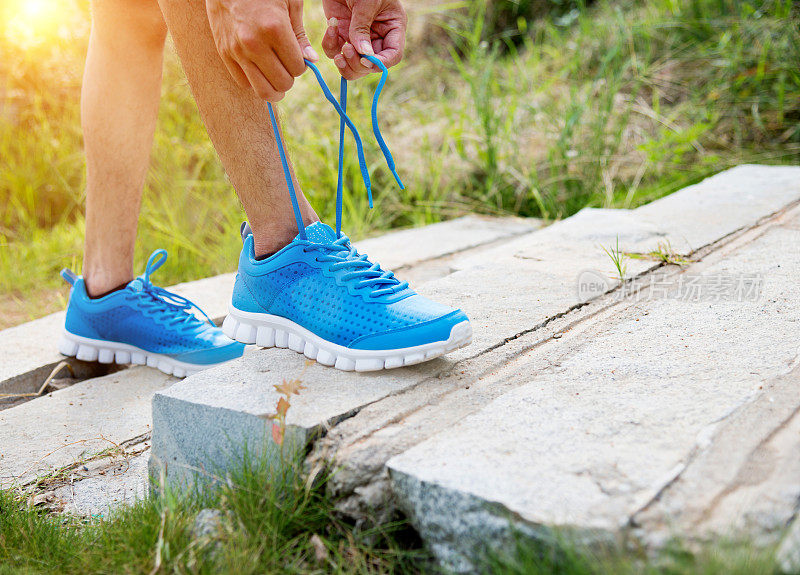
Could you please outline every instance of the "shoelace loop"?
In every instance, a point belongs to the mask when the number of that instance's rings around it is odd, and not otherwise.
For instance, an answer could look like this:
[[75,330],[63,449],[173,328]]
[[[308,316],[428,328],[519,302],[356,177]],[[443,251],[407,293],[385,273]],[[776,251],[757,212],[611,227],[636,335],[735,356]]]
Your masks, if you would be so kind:
[[159,316],[167,325],[184,329],[205,323],[194,315],[191,310],[196,309],[204,316],[209,324],[214,325],[210,317],[196,304],[189,299],[154,285],[151,280],[151,275],[163,265],[167,258],[167,251],[162,248],[153,252],[148,260],[144,273],[138,278],[142,285],[141,291],[130,293],[128,297],[132,299],[138,299],[140,304],[147,309],[152,310],[154,314]]
[[[337,237],[341,236],[341,228],[343,193],[343,158],[345,126],[353,133],[356,144],[359,166],[368,197],[369,208],[373,208],[373,201],[369,173],[364,155],[362,139],[357,129],[346,113],[347,97],[347,80],[342,77],[340,83],[340,97],[338,102],[332,94],[316,65],[305,59],[306,66],[311,70],[318,82],[326,98],[334,107],[340,118],[339,149],[337,171],[337,200],[336,231]],[[373,133],[382,151],[387,164],[400,188],[404,190],[404,185],[397,172],[392,155],[381,133],[378,122],[378,102],[388,75],[388,69],[376,56],[366,54],[362,56],[381,69],[381,77],[372,99],[371,114]],[[271,123],[278,147],[283,170],[293,207],[299,234],[302,240],[307,239],[302,216],[299,206],[275,112],[272,104],[268,102],[267,105]]]
[[302,249],[307,252],[314,251],[324,252],[316,258],[318,262],[332,262],[330,267],[331,271],[353,269],[340,277],[344,281],[357,281],[357,288],[371,287],[369,297],[379,297],[383,295],[391,295],[402,291],[409,287],[408,282],[398,280],[391,271],[383,270],[378,263],[369,262],[367,254],[359,254],[355,248],[350,244],[349,238],[342,233],[335,241],[327,244],[320,244],[310,243]]

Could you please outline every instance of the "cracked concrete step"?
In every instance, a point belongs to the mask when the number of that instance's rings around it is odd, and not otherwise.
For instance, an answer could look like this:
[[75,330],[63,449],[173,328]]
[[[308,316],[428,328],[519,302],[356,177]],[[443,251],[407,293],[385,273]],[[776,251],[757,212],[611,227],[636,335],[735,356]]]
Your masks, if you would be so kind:
[[22,485],[110,449],[114,449],[124,442],[149,432],[151,428],[151,399],[154,393],[171,385],[177,379],[150,368],[138,366],[102,377],[88,380],[38,398],[0,413],[0,487],[6,488],[16,485]]
[[[490,246],[507,238],[526,233],[541,227],[541,221],[510,218],[468,216],[420,228],[399,231],[359,242],[359,248],[387,266],[398,269],[413,280],[422,280],[449,274],[447,256],[486,245]],[[66,359],[57,352],[56,345],[64,322],[64,313],[60,312],[0,332],[0,346],[4,351],[3,361],[0,365],[0,394],[18,394],[35,392],[58,363]],[[180,284],[169,288],[194,301],[214,319],[220,321],[226,314],[235,274],[231,273]],[[78,380],[108,374],[108,366],[68,359]]]
[[[758,536],[767,536],[793,516],[800,496],[798,456],[800,449],[796,366],[800,315],[796,304],[800,296],[800,209],[795,208],[783,221],[750,232],[679,272],[650,284],[639,298],[632,296],[517,357],[511,366],[457,391],[463,396],[480,395],[484,387],[505,386],[505,392],[458,422],[388,460],[392,494],[441,561],[457,571],[471,571],[481,548],[513,544],[515,531],[531,537],[546,535],[551,528],[566,529],[583,539],[600,540],[636,535],[652,543],[674,534],[699,535],[710,529],[729,534],[739,526]],[[732,297],[740,280],[760,282],[764,292],[754,299]],[[409,416],[386,436],[397,436],[420,421]],[[436,407],[443,412],[454,408],[443,401]],[[452,395],[452,405],[466,402]]]
[[[405,397],[415,389],[459,378],[458,371],[486,369],[480,357],[582,304],[582,299],[575,288],[580,272],[589,269],[602,282],[602,289],[589,294],[594,297],[615,286],[613,265],[602,247],[613,246],[618,236],[622,248],[641,252],[672,233],[670,229],[632,211],[588,210],[543,230],[525,234],[498,247],[482,249],[479,254],[453,255],[450,264],[456,271],[422,286],[421,293],[462,308],[471,318],[475,331],[475,344],[441,359],[418,367],[379,374],[343,374],[313,364],[304,371],[304,359],[289,351],[267,350],[194,377],[156,395],[154,402],[153,462],[167,464],[169,477],[184,481],[202,467],[223,469],[245,441],[269,450],[267,417],[274,412],[277,398],[271,387],[285,379],[301,377],[307,388],[294,402],[289,414],[290,431],[299,442],[309,441],[320,431],[349,418],[374,401],[386,406],[390,417],[402,418]],[[686,192],[691,201],[698,189],[707,191],[721,212],[728,203],[736,203],[738,190],[728,185],[731,176],[727,171]],[[781,206],[800,200],[800,169],[794,169],[798,177],[794,186],[783,182],[785,172],[750,166],[743,171],[761,177],[768,188],[773,174],[782,193]],[[756,203],[749,215],[757,220],[781,208],[778,202]],[[655,267],[657,262],[639,259],[628,261],[628,275],[635,275]],[[722,238],[742,227],[740,218],[714,231]],[[473,373],[460,374],[469,381]]]
[[[80,454],[97,452],[110,444],[106,438],[117,444],[150,427],[151,411],[147,408],[153,391],[175,381],[155,370],[135,368],[86,382],[11,409],[0,418],[0,428],[10,440],[0,451],[0,484],[26,482],[41,474],[73,463]],[[486,218],[471,216],[416,230],[406,230],[361,242],[362,249],[391,258],[401,245],[416,242],[415,252],[404,259],[395,257],[393,262],[412,274],[424,263],[433,262],[446,266],[450,254],[459,252],[459,246],[469,250],[476,246],[492,245],[504,239],[540,227],[540,221],[527,221],[514,218]],[[102,476],[90,472],[86,478],[78,471],[78,483],[70,487],[69,498],[63,488],[55,489],[56,501],[63,501],[70,512],[93,513],[104,509],[114,500],[138,493],[142,477],[132,477],[142,470],[135,466],[134,470],[121,473],[116,469]],[[210,310],[213,316],[222,317],[227,307],[227,294],[224,301],[219,294],[228,293],[234,274],[220,276],[177,286],[176,290]],[[119,402],[127,412],[121,420],[113,419],[115,407],[109,405]],[[60,331],[62,313],[44,319],[57,322],[51,326]],[[38,421],[46,417],[51,418],[51,426],[42,433]],[[436,235],[451,233],[457,238],[435,243]],[[128,397],[139,387],[146,394]],[[102,435],[105,439],[99,439],[101,429],[111,429]],[[107,466],[106,458],[94,464]],[[121,427],[105,427],[110,423],[119,423]],[[82,420],[95,423],[83,425]],[[76,441],[76,445],[62,447]],[[126,407],[127,400],[134,402]]]
[[[610,261],[603,253],[601,246],[614,247],[618,238],[622,251],[644,253],[652,251],[668,240],[675,249],[678,237],[691,237],[691,244],[700,247],[715,237],[706,235],[705,219],[713,220],[716,239],[724,238],[742,227],[754,223],[795,202],[800,198],[800,168],[746,166],[727,171],[653,203],[646,218],[641,215],[647,206],[632,211],[587,209],[546,229],[508,242],[501,247],[486,250],[476,257],[469,255],[453,258],[452,266],[458,271],[443,281],[428,285],[430,295],[446,298],[449,291],[463,290],[465,305],[476,301],[476,308],[470,311],[478,341],[498,329],[497,318],[517,324],[527,315],[530,326],[540,326],[552,316],[554,308],[565,311],[599,292],[595,288],[576,295],[576,277],[600,284],[603,292],[614,286]],[[347,512],[364,513],[364,502],[383,496],[376,487],[385,459],[437,430],[435,425],[423,423],[425,417],[445,427],[470,411],[466,403],[436,410],[435,414],[420,407],[442,395],[446,386],[437,379],[438,388],[420,386],[404,394],[370,406],[351,419],[338,425],[321,444],[318,455],[340,469],[333,479],[334,491],[343,496],[342,506]],[[761,186],[767,198],[754,201],[748,209],[742,202],[740,182]],[[462,379],[472,382],[484,370],[494,369],[487,354],[483,361],[460,367],[466,374]],[[397,431],[392,419],[406,416],[406,410],[420,410],[404,432]],[[629,260],[628,276],[643,271],[654,265],[651,261]],[[549,337],[547,330],[536,327],[540,337],[528,345],[535,345]],[[492,400],[503,387],[498,382],[484,397]],[[681,221],[692,222],[692,227],[680,223],[671,231],[677,213],[683,213]],[[733,215],[728,223],[714,218],[715,213]],[[503,284],[510,268],[514,270],[513,283]],[[659,223],[654,217],[663,208],[665,223]],[[604,267],[599,274],[595,263],[599,256]],[[745,199],[757,195],[751,190],[745,190]],[[693,211],[696,206],[702,206],[700,218]],[[454,387],[465,384],[452,377]],[[470,273],[470,268],[481,269],[481,274]],[[391,440],[387,439],[394,431],[398,435]],[[507,361],[514,361],[513,354],[509,353]]]
[[[800,200],[800,167],[747,166],[731,169],[635,210],[585,209],[573,216],[539,231],[521,236],[498,247],[453,258],[452,266],[456,271],[439,281],[426,285],[426,295],[462,307],[472,320],[475,342],[479,348],[497,339],[498,326],[510,323],[519,326],[527,321],[527,329],[554,315],[550,307],[555,304],[561,312],[615,287],[617,273],[606,251],[615,249],[618,241],[620,250],[627,253],[647,253],[668,246],[676,254],[685,255],[757,222]],[[659,261],[651,259],[628,259],[626,277],[632,277],[655,267]],[[579,292],[578,288],[588,283],[590,287]],[[468,348],[458,358],[470,353]]]
[[[575,278],[583,269],[592,268],[609,275],[613,267],[600,246],[578,240],[569,250],[550,244],[551,251],[546,260],[516,259],[515,254],[493,255],[503,247],[482,249],[499,269],[487,273],[483,265],[472,266],[416,287],[419,292],[463,309],[470,317],[476,331],[472,345],[416,367],[371,374],[354,374],[331,369],[316,364],[306,367],[304,357],[288,350],[259,350],[248,357],[191,377],[154,397],[153,406],[154,431],[152,456],[154,469],[159,463],[166,463],[169,480],[187,481],[202,468],[223,469],[242,443],[263,446],[271,424],[267,416],[274,413],[278,396],[272,387],[284,380],[300,377],[307,388],[293,403],[288,418],[294,440],[304,444],[322,430],[349,416],[363,406],[449,372],[458,361],[480,353],[576,305]],[[590,223],[597,229],[607,229],[607,217],[617,218],[615,211],[599,211]],[[635,274],[657,265],[653,261],[635,260],[629,265]],[[538,245],[538,231],[519,236],[532,245]],[[550,227],[574,227],[569,219]],[[459,254],[452,256],[452,266],[459,266]],[[509,270],[513,270],[514,283],[509,282]],[[607,278],[609,288],[619,282]],[[519,238],[507,242],[517,244]]]

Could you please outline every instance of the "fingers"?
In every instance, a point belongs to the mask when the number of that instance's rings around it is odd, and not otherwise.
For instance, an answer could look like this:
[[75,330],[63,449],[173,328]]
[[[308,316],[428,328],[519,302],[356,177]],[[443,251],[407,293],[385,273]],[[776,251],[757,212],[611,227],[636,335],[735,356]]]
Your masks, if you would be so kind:
[[348,28],[345,26],[346,22],[339,21],[335,18],[328,19],[328,27],[323,37],[322,46],[326,56],[332,59],[343,77],[348,80],[354,80],[363,76],[368,72],[359,62],[359,58],[352,45],[346,41],[346,35]]
[[278,101],[293,86],[294,78],[306,71],[301,50],[287,14],[284,18],[275,18],[255,29],[239,34],[238,39],[237,61],[256,93],[263,98],[273,102]]
[[[304,56],[298,43],[296,33],[292,26],[282,26],[270,36],[270,45],[279,58],[285,69],[292,77],[297,77],[303,74],[305,70]],[[299,28],[302,30],[302,21]],[[301,32],[305,37],[305,31]]]
[[311,45],[303,26],[303,0],[292,0],[289,4],[289,15],[292,28],[301,51],[304,58],[310,61],[315,62],[319,61],[319,56]]
[[259,97],[273,103],[281,100],[285,96],[285,92],[278,89],[274,86],[270,82],[256,65],[251,62],[245,61],[241,61],[240,65],[243,72],[246,76],[248,82]]
[[[238,61],[257,94],[266,98],[259,89],[265,89],[263,82],[252,84],[252,77],[255,73],[248,64],[253,65],[264,79],[268,82],[274,91],[284,93],[292,87],[295,75],[287,67],[284,61],[260,38],[251,41],[246,37],[240,40],[246,57]],[[296,43],[292,37],[292,42],[299,53]]]
[[354,4],[353,8],[349,31],[349,40],[360,54],[374,54],[371,38],[372,25],[378,10],[379,6],[378,2],[373,0],[362,0]]
[[397,65],[402,59],[404,50],[405,36],[405,26],[401,25],[390,30],[383,39],[381,45],[375,47],[376,56],[387,68]]
[[349,80],[360,78],[371,72],[379,72],[379,67],[362,56],[371,55],[377,57],[387,68],[399,64],[403,55],[407,17],[400,3],[390,1],[385,7],[380,0],[359,0],[354,2],[348,19],[331,18],[322,41],[322,46],[326,55],[334,61],[342,76]]
[[347,61],[347,60],[343,54],[337,54],[333,59],[341,75],[348,80],[355,80],[364,76],[366,72],[362,72],[356,68],[354,69]]
[[338,30],[338,23],[336,18],[331,18],[328,22],[328,26],[324,35],[321,43],[323,50],[328,58],[335,59],[335,55],[340,54],[344,41],[341,37]]
[[237,85],[241,88],[246,89],[251,87],[247,77],[238,63],[230,57],[226,55],[222,55],[222,59],[225,66],[231,76]]
[[366,76],[370,71],[372,64],[366,59],[361,57],[361,56],[350,43],[345,43],[342,48],[342,54],[347,64],[347,69],[352,77],[353,78],[348,77],[347,80],[354,79]]

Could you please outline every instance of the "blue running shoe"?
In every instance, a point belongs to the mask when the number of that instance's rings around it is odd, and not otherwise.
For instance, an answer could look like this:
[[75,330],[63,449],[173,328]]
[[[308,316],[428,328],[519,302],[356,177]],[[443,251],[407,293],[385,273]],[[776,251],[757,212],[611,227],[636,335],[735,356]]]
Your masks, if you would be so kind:
[[[89,299],[83,279],[67,269],[61,271],[65,280],[72,285],[66,316],[65,328],[59,347],[61,353],[81,360],[108,363],[147,365],[178,377],[184,377],[239,357],[245,346],[226,337],[197,306],[187,299],[152,284],[149,277],[166,261],[166,250],[157,250],[150,257],[144,274],[130,282],[125,288],[98,299]],[[192,308],[197,308],[208,320],[201,320],[192,313]]]
[[[369,174],[359,133],[347,115],[347,80],[341,79],[339,101],[333,96],[315,65],[306,60],[325,96],[340,116],[336,218],[336,231],[321,222],[304,225],[274,110],[271,104],[267,105],[299,234],[291,243],[267,259],[255,260],[253,237],[246,225],[242,230],[244,243],[228,315],[223,324],[225,335],[244,343],[255,343],[263,347],[287,347],[323,364],[345,370],[368,371],[414,364],[434,358],[470,343],[473,332],[468,319],[462,311],[431,301],[415,293],[408,284],[369,260],[366,254],[359,254],[341,230],[343,195],[343,160],[345,128],[349,129],[355,140],[360,169],[371,209],[373,204]],[[378,125],[377,105],[389,71],[375,56],[363,54],[383,73],[373,96],[371,113],[373,132],[391,171],[401,189],[403,185]]]
[[246,231],[229,313],[223,324],[224,334],[241,342],[267,347],[291,348],[322,364],[344,370],[368,371],[414,364],[434,358],[471,342],[472,331],[468,319],[462,311],[431,301],[416,293],[404,282],[357,252],[345,235],[338,235],[328,225],[318,222],[304,228],[305,240],[299,235],[288,245],[267,259],[255,260],[253,235]]

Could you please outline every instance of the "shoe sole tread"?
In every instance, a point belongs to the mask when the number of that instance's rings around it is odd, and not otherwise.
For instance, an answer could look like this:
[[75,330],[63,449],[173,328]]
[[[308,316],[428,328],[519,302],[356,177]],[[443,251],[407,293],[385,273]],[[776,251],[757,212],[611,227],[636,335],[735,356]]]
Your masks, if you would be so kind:
[[274,347],[291,349],[321,364],[345,371],[353,371],[362,372],[389,369],[421,363],[468,345],[471,341],[472,331],[469,321],[463,321],[453,326],[447,340],[406,348],[391,350],[355,350],[327,341],[288,319],[272,315],[243,312],[231,306],[222,326],[223,332],[230,338],[246,344],[254,344],[266,348]]

